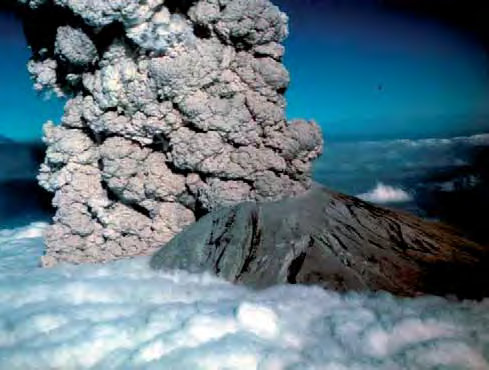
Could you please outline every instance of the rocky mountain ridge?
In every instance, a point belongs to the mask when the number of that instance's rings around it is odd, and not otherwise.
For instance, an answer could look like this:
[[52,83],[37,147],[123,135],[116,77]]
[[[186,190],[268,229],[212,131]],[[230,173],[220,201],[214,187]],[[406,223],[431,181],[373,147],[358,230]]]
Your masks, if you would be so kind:
[[332,191],[316,183],[308,192],[295,198],[266,203],[244,203],[218,210],[206,216],[175,237],[152,258],[151,264],[154,269],[164,268],[188,270],[196,272],[209,271],[230,281],[262,289],[278,284],[294,283],[319,285],[332,290],[384,291],[403,296],[415,296],[423,294],[450,295],[467,298],[481,298],[487,295],[489,289],[486,283],[489,272],[489,249],[463,238],[457,231],[439,223],[429,222],[411,215],[372,205],[357,198]]

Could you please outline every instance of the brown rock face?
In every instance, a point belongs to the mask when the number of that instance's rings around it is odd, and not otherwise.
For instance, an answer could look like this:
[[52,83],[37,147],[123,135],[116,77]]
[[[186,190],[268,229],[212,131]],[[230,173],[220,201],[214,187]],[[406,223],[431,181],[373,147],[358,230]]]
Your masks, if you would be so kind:
[[210,271],[230,281],[258,288],[264,288],[278,284],[292,283],[313,284],[334,290],[385,291],[404,296],[415,296],[421,294],[452,295],[467,298],[480,298],[489,295],[489,288],[486,283],[489,276],[488,249],[462,238],[456,231],[440,224],[428,222],[413,216],[378,207],[355,198],[337,193],[317,185],[301,196],[268,203],[245,203],[218,210],[204,217],[177,236],[153,257],[151,263],[153,268],[183,269],[195,272]]
[[[287,34],[287,17],[267,0],[148,1],[20,0],[31,21],[26,27],[38,27],[29,33],[34,55],[28,66],[38,90],[46,89],[68,97],[61,125],[47,123],[44,130],[47,153],[38,178],[41,185],[53,193],[57,213],[46,235],[47,251],[42,263],[48,267],[60,261],[75,263],[106,261],[126,256],[150,254],[198,218],[219,206],[248,201],[275,200],[304,193],[310,186],[311,161],[321,154],[323,142],[317,124],[300,121],[286,123],[284,94],[289,82],[289,75],[282,63],[284,49],[281,43]],[[41,17],[54,13],[53,19],[36,19],[37,13]]]

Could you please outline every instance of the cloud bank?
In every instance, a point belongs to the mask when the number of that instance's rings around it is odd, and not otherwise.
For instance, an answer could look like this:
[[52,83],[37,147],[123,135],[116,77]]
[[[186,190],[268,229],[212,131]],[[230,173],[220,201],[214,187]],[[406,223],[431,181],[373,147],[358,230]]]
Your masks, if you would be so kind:
[[330,142],[326,147],[325,153],[314,165],[314,179],[335,189],[354,195],[370,192],[372,187],[377,183],[392,184],[415,191],[422,181],[432,175],[469,166],[471,162],[473,153],[479,149],[489,147],[489,133],[464,137],[420,139],[416,140],[405,139],[380,141],[340,142]]
[[69,266],[65,264],[48,270],[36,267],[43,246],[40,236],[46,224],[34,224],[26,228],[0,231],[0,368],[16,370],[47,368],[80,369],[124,369],[131,368],[154,369],[266,369],[362,369],[430,369],[444,367],[479,370],[489,368],[489,302],[451,302],[442,298],[428,297],[412,299],[399,299],[387,294],[339,294],[314,287],[292,286],[279,286],[259,292],[232,285],[209,275],[192,275],[181,272],[156,272],[149,269],[146,257],[100,265]]

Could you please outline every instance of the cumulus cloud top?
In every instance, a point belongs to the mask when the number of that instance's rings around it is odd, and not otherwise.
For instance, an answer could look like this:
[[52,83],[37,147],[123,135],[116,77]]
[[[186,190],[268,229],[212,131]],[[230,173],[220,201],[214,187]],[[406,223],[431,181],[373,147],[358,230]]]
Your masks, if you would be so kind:
[[56,19],[39,21],[50,22],[48,29],[56,28],[55,36],[44,35],[42,27],[30,33],[30,42],[38,46],[28,66],[36,89],[53,91],[69,97],[61,125],[45,124],[45,139],[48,149],[39,176],[40,185],[55,193],[54,204],[58,209],[53,224],[46,233],[48,248],[43,264],[50,266],[60,261],[79,263],[105,261],[131,255],[147,255],[162,246],[184,227],[215,208],[244,201],[268,201],[301,194],[311,186],[311,162],[321,154],[323,142],[319,126],[312,122],[286,122],[284,94],[291,78],[282,63],[283,49],[281,43],[288,33],[287,16],[268,0],[202,0],[175,2],[156,0],[142,2],[134,0],[101,1],[75,0],[21,0],[34,16],[51,10],[60,16]]
[[[184,369],[315,369],[411,369],[451,368],[481,370],[489,367],[489,339],[488,302],[451,302],[443,298],[423,297],[412,299],[399,299],[386,294],[340,294],[313,287],[281,286],[259,292],[232,285],[209,275],[193,275],[182,272],[156,272],[149,269],[147,257],[143,257],[101,265],[59,266],[52,269],[40,269],[34,265],[44,246],[39,236],[46,225],[35,224],[22,229],[0,231],[0,368],[12,369],[64,368],[77,369],[173,368]],[[23,260],[12,258],[13,251],[23,256]]]
[[358,196],[359,198],[370,202],[382,204],[392,203],[405,202],[412,200],[412,198],[409,193],[402,189],[380,183],[377,183],[374,189],[366,193],[360,194]]

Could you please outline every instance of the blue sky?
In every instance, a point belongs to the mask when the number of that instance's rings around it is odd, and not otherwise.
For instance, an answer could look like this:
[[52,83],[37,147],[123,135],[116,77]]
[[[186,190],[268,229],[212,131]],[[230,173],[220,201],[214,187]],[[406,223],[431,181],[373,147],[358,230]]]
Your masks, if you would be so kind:
[[292,117],[314,118],[320,123],[327,137],[344,136],[419,136],[444,135],[469,129],[473,131],[488,131],[489,123],[479,117],[489,115],[489,74],[488,59],[481,46],[445,25],[428,19],[411,18],[377,9],[373,6],[346,6],[354,2],[304,1],[300,5],[292,0],[274,0],[290,14],[291,33],[286,43],[287,48],[286,63],[292,74],[292,81],[288,94],[288,114]]
[[36,93],[33,89],[26,66],[30,53],[23,35],[21,24],[10,14],[0,13],[0,113],[0,135],[16,140],[26,141],[39,140],[42,135],[42,124],[49,119],[59,120],[62,113],[63,104],[57,99],[47,100]]
[[[292,81],[288,94],[288,117],[314,119],[320,123],[327,138],[361,138],[420,136],[448,136],[452,133],[459,134],[465,131],[489,131],[489,103],[489,67],[488,58],[480,46],[447,27],[426,19],[411,19],[405,16],[380,11],[372,6],[352,6],[353,2],[274,0],[278,5],[290,14],[291,34],[286,43],[287,49],[285,62],[291,73]],[[3,113],[0,125],[0,134],[20,141],[40,138],[42,123],[48,119],[58,120],[62,112],[62,103],[56,100],[46,101],[34,92],[25,67],[29,55],[20,24],[8,15],[0,14],[0,109]]]

